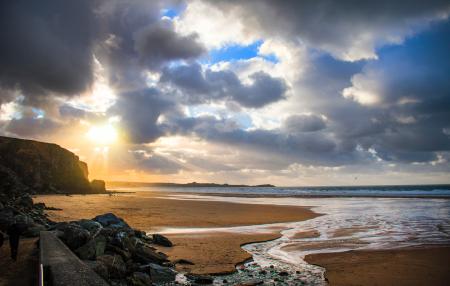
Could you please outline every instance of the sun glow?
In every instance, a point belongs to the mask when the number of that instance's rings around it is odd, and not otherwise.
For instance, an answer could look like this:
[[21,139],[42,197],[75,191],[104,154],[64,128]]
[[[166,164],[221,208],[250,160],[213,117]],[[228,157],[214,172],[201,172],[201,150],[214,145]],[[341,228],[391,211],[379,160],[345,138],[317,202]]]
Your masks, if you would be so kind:
[[117,131],[112,125],[108,124],[107,125],[93,126],[91,127],[87,133],[87,137],[93,142],[99,145],[105,146],[110,145],[116,142],[118,137]]

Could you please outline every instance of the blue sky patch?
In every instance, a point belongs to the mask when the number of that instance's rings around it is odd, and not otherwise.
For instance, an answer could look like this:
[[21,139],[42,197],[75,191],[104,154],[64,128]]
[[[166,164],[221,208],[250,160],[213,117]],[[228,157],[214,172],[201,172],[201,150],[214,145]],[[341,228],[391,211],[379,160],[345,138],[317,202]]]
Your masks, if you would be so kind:
[[259,48],[264,41],[260,40],[246,46],[240,45],[231,45],[218,49],[214,49],[210,51],[208,57],[209,63],[213,64],[218,62],[225,61],[234,61],[250,59],[258,56],[275,63],[279,62],[275,55],[258,55]]

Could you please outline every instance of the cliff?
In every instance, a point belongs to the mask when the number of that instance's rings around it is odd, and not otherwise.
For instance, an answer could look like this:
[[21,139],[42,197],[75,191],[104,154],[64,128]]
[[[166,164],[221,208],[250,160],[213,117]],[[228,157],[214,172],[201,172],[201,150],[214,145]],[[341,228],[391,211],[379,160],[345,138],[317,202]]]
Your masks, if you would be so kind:
[[84,193],[99,192],[98,188],[92,188],[88,179],[88,169],[87,164],[79,160],[78,156],[71,152],[55,144],[45,143],[31,140],[27,140],[0,136],[0,192],[7,194],[12,194],[18,191],[30,193]]

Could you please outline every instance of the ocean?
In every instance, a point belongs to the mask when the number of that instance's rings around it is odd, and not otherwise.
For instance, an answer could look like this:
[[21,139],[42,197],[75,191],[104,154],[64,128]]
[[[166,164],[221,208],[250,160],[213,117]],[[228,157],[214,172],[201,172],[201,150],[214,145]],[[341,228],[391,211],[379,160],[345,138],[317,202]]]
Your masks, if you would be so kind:
[[[220,228],[169,228],[159,229],[160,233],[189,233],[217,231],[242,232],[249,233],[262,232],[275,226],[282,227],[281,238],[272,241],[253,243],[243,246],[243,249],[252,254],[254,260],[258,265],[267,266],[272,265],[280,271],[284,270],[291,273],[297,271],[301,272],[304,280],[310,285],[325,285],[323,268],[306,263],[303,258],[309,254],[313,254],[359,250],[387,249],[426,245],[437,245],[450,244],[450,185],[437,185],[435,186],[394,186],[344,187],[256,188],[235,188],[231,187],[209,188],[157,188],[158,190],[170,193],[169,198],[180,200],[224,201],[237,203],[305,206],[322,215],[313,219],[299,222]],[[295,234],[309,232],[315,235],[308,237],[299,237]],[[241,273],[237,272],[226,279],[238,280]],[[151,189],[139,188],[132,190],[146,193]],[[248,263],[245,271],[252,271],[252,263]],[[254,269],[256,276],[258,270]]]

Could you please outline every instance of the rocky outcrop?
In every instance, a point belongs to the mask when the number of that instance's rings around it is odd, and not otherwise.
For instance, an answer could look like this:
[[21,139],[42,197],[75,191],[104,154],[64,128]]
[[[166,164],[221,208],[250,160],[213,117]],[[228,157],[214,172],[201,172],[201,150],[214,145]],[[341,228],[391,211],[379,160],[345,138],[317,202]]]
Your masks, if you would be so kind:
[[104,192],[104,181],[94,180],[92,184],[88,180],[88,166],[83,162],[73,153],[55,144],[45,143],[31,140],[27,140],[0,136],[0,192],[9,197],[26,192],[31,193],[94,193]]
[[167,246],[173,244],[166,237],[156,234],[150,237],[145,232],[131,228],[124,220],[111,213],[107,213],[88,220],[82,220],[55,224],[50,229],[55,231],[59,237],[74,253],[97,273],[112,285],[173,285],[177,273],[174,268],[174,263],[169,262],[167,254],[157,252],[155,238]]

